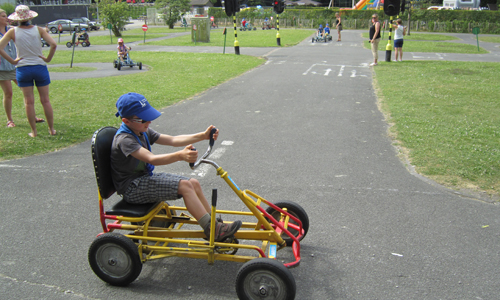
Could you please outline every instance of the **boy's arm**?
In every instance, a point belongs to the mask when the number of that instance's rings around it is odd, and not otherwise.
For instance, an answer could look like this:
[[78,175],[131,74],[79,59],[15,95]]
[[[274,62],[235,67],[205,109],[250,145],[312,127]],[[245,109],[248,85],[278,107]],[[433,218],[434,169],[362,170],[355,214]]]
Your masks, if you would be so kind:
[[[155,143],[162,145],[164,145],[176,147],[180,147],[188,145],[204,140],[210,139],[210,132],[214,126],[212,125],[207,128],[205,132],[200,132],[195,134],[187,135],[169,136],[171,135],[161,134],[157,141]],[[214,135],[214,139],[216,140],[219,132],[218,129]]]
[[135,158],[139,160],[150,164],[156,166],[169,164],[180,161],[184,161],[192,163],[196,162],[198,154],[198,152],[191,150],[192,145],[188,145],[183,149],[179,151],[173,153],[163,154],[156,155],[151,152],[143,147],[136,151],[130,154]]

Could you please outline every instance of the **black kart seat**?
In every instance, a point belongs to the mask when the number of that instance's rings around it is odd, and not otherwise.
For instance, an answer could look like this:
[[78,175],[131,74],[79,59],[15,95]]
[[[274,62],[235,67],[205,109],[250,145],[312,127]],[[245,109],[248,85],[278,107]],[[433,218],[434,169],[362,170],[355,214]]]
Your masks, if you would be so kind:
[[[95,132],[92,138],[91,145],[93,162],[99,193],[103,199],[107,199],[113,195],[116,191],[112,180],[110,159],[112,142],[117,131],[117,128],[111,127],[103,127]],[[159,203],[137,204],[130,204],[122,199],[105,213],[109,215],[117,215],[129,217],[141,217],[145,215],[155,208]]]
[[116,215],[128,217],[141,217],[147,214],[156,207],[157,207],[158,203],[135,204],[131,204],[125,201],[126,200],[121,200],[113,206],[110,210],[106,211],[106,215]]
[[116,192],[111,175],[111,170],[110,159],[112,142],[117,131],[117,128],[111,127],[103,127],[94,133],[91,143],[92,155],[97,184],[100,194],[103,199],[107,199]]

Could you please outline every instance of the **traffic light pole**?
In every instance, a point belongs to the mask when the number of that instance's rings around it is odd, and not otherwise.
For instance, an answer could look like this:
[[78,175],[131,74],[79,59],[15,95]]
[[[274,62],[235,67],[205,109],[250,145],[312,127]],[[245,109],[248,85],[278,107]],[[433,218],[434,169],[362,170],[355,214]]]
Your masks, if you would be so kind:
[[277,46],[281,46],[280,36],[279,29],[279,14],[277,14],[276,25],[277,23],[277,32],[276,36],[277,40]]
[[236,55],[240,55],[239,43],[237,39],[237,31],[236,18],[235,13],[233,13],[233,17],[234,33],[235,38],[234,45],[235,53]]
[[393,16],[390,16],[389,31],[388,43],[386,47],[386,54],[385,61],[387,62],[391,62],[392,51],[393,47],[391,43],[392,27]]

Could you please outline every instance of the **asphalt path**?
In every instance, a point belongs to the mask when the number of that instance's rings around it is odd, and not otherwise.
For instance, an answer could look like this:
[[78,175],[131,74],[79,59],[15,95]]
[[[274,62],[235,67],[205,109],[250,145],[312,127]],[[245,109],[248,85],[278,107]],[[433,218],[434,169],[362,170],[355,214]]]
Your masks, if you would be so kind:
[[[301,244],[302,261],[299,267],[290,269],[297,283],[297,299],[497,299],[500,292],[498,281],[500,260],[499,205],[471,195],[461,194],[440,186],[413,173],[410,166],[398,158],[398,153],[387,133],[388,125],[378,108],[372,82],[371,51],[363,48],[360,32],[344,30],[342,42],[311,44],[309,38],[295,47],[275,49],[241,49],[242,54],[265,56],[267,60],[265,64],[193,98],[163,109],[163,116],[152,123],[152,127],[162,132],[177,134],[202,131],[211,123],[221,129],[215,159],[242,189],[249,189],[273,202],[285,199],[297,202],[307,211],[311,224],[309,232]],[[111,287],[96,277],[88,265],[87,251],[94,238],[101,230],[98,217],[96,187],[90,152],[90,141],[48,154],[1,162],[0,226],[2,233],[0,246],[0,299],[236,299],[234,279],[242,264],[216,261],[211,267],[206,261],[175,258],[146,262],[139,278],[126,288]],[[198,178],[208,195],[213,187],[219,189],[219,209],[243,209],[242,205],[211,167],[192,172],[184,162],[156,168]],[[499,61],[496,52],[479,57],[488,61]],[[290,251],[284,250],[278,254],[287,260]],[[168,151],[153,145],[153,153]],[[113,197],[105,203],[110,206],[117,198]],[[204,150],[205,142],[195,146]],[[419,59],[406,52],[405,57]]]

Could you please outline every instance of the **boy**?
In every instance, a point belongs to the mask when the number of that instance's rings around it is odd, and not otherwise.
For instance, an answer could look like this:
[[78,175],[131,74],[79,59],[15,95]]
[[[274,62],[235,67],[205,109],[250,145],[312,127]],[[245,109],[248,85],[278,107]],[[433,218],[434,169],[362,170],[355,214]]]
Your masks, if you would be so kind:
[[324,33],[326,37],[327,36],[330,35],[330,28],[328,23],[327,23],[324,29]]
[[[173,136],[159,133],[149,127],[152,121],[159,117],[161,113],[151,106],[142,94],[128,93],[121,96],[115,104],[119,112],[115,115],[122,117],[122,124],[115,136],[112,144],[111,155],[112,179],[118,194],[123,195],[123,199],[128,202],[134,204],[150,203],[176,199],[183,197],[187,209],[198,222],[203,229],[207,238],[209,239],[211,218],[210,213],[211,209],[203,193],[199,182],[195,179],[174,174],[160,173],[153,173],[154,165],[165,165],[180,161],[194,163],[197,159],[198,152],[194,150],[192,144],[210,138],[210,132],[214,126],[209,126],[206,131],[194,134]],[[214,240],[220,242],[233,235],[242,225],[241,221],[236,221],[231,224],[217,221]],[[156,143],[162,145],[185,148],[176,152],[156,155],[152,153],[150,145]],[[215,141],[218,136],[218,129],[214,136]]]
[[323,37],[323,28],[322,24],[320,24],[317,32],[317,36],[320,37],[320,36]]

